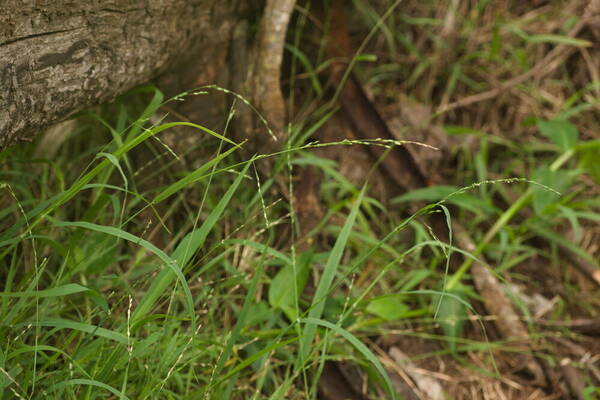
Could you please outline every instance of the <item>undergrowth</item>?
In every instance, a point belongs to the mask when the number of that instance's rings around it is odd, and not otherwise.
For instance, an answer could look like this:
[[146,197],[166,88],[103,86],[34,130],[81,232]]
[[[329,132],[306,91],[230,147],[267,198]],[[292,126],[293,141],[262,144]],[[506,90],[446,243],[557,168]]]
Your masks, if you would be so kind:
[[[188,122],[162,122],[161,107],[186,95],[166,101],[158,89],[144,86],[98,112],[88,112],[52,157],[46,158],[43,140],[9,149],[0,154],[0,267],[0,397],[74,399],[317,398],[317,378],[328,360],[348,362],[359,370],[362,387],[374,398],[396,398],[389,361],[377,337],[425,338],[435,344],[414,359],[425,360],[446,356],[479,375],[499,377],[495,360],[499,353],[517,351],[508,342],[488,336],[478,303],[484,294],[475,292],[469,279],[470,266],[484,255],[495,275],[505,282],[527,283],[531,279],[515,268],[540,259],[561,277],[560,252],[565,250],[597,267],[597,262],[581,244],[588,225],[600,221],[595,185],[600,178],[597,164],[600,142],[583,135],[571,120],[595,105],[586,98],[590,87],[578,91],[560,112],[527,120],[524,129],[535,131],[536,140],[526,145],[462,125],[469,117],[445,125],[446,134],[477,140],[477,147],[464,147],[456,157],[460,179],[399,195],[387,203],[369,193],[369,180],[358,186],[339,172],[336,162],[318,156],[313,150],[331,146],[400,146],[406,142],[351,140],[333,143],[316,143],[310,138],[336,111],[323,107],[311,118],[301,110],[288,129],[289,140],[278,153],[249,155],[247,143],[229,139],[233,107],[219,132]],[[412,41],[397,31],[393,17],[379,28],[391,61],[374,68],[359,66],[358,73],[372,83],[390,84],[402,76],[408,89],[429,73],[431,82],[441,73]],[[298,247],[298,222],[294,210],[295,169],[308,165],[322,173],[321,198],[326,210],[307,246]],[[487,54],[470,50],[453,62],[446,88],[420,87],[416,95],[425,99],[441,93],[442,106],[459,90],[483,89],[469,77],[468,55],[492,62],[503,52],[494,46]],[[478,246],[468,251],[434,236],[424,217],[432,213],[443,213],[452,239],[452,218],[464,223]],[[182,128],[195,129],[200,141],[187,152],[204,155],[196,165],[161,141],[161,133]],[[316,72],[327,66],[312,64],[296,43],[287,45],[297,64],[305,67],[313,98],[296,107],[309,110],[324,91]],[[562,296],[549,317],[563,320],[576,311],[594,313],[595,300],[576,296],[576,285],[569,283],[571,296]],[[529,45],[537,42],[521,30],[520,24],[500,21],[491,32],[492,40],[509,31]],[[376,9],[359,0],[353,2],[370,28],[378,21]],[[394,60],[404,45],[415,68],[409,75]],[[542,336],[522,300],[516,299],[534,335]],[[419,27],[437,23],[435,18],[411,19],[404,15],[402,22]],[[484,366],[473,363],[467,354],[483,354]],[[211,90],[227,91],[212,85],[194,93],[209,96]],[[375,57],[359,53],[355,63],[371,62]],[[267,160],[274,174],[266,176],[261,169]],[[526,69],[526,54],[514,54]],[[543,349],[536,356],[552,359],[553,355]],[[572,238],[557,232],[568,228]],[[558,37],[536,38],[545,43]]]

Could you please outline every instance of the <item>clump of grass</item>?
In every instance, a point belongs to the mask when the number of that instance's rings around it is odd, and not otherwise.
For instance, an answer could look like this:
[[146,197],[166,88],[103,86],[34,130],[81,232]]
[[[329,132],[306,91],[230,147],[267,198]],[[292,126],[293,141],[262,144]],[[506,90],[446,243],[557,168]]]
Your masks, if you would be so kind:
[[[266,198],[274,180],[261,181],[250,173],[253,164],[263,157],[280,158],[326,144],[308,143],[277,153],[238,161],[240,145],[217,133],[191,123],[166,123],[150,126],[148,121],[164,102],[159,91],[153,91],[152,99],[136,118],[124,105],[115,127],[99,115],[93,118],[103,123],[89,126],[79,136],[73,135],[53,163],[28,160],[37,143],[8,150],[4,155],[2,190],[10,196],[3,197],[4,227],[0,240],[3,284],[1,297],[2,329],[2,391],[16,397],[94,398],[111,394],[120,398],[248,397],[262,392],[283,395],[311,396],[315,389],[310,383],[299,389],[295,384],[315,364],[323,363],[332,344],[341,341],[376,371],[391,397],[396,395],[380,362],[348,328],[347,321],[360,302],[349,302],[353,297],[329,299],[336,287],[351,287],[349,277],[366,259],[365,242],[372,258],[383,245],[363,222],[364,238],[356,231],[355,222],[362,213],[364,191],[351,186],[331,216],[352,208],[334,246],[303,254],[290,253],[289,247],[272,247],[281,231],[281,207]],[[136,182],[136,148],[154,140],[163,131],[181,126],[192,127],[219,142],[218,150],[193,171],[181,169],[167,185],[157,186]],[[100,126],[109,130],[112,140],[86,151],[75,163],[69,161],[70,151],[82,145],[83,133],[102,135]],[[302,295],[308,272],[318,284],[312,299]],[[285,269],[293,282],[305,276],[291,292],[288,282],[276,279]],[[321,330],[331,332],[315,347],[314,339]],[[265,290],[282,293],[264,298]],[[338,145],[361,145],[361,140]],[[340,306],[346,314],[336,315]],[[352,257],[342,262],[343,254]],[[318,265],[325,264],[322,274]]]
[[[558,248],[565,248],[596,265],[584,246],[587,223],[599,220],[591,177],[599,179],[595,162],[600,146],[585,133],[593,126],[589,86],[581,87],[559,107],[553,103],[540,114],[524,106],[532,103],[520,92],[518,108],[529,120],[482,118],[487,109],[479,104],[460,113],[443,115],[440,121],[449,135],[469,138],[478,143],[453,156],[456,180],[394,198],[387,207],[341,174],[335,162],[318,157],[310,150],[330,146],[403,145],[403,141],[350,140],[333,143],[315,143],[311,138],[337,111],[320,105],[326,89],[317,75],[333,61],[318,59],[313,64],[299,44],[305,17],[288,48],[293,55],[293,68],[306,68],[309,88],[302,104],[290,105],[293,118],[288,142],[278,153],[248,156],[242,144],[229,139],[232,113],[226,116],[222,133],[189,122],[162,122],[157,113],[166,102],[159,90],[147,87],[82,123],[51,160],[31,158],[40,142],[10,149],[1,154],[0,313],[0,394],[17,398],[316,398],[318,374],[328,360],[345,360],[359,366],[367,393],[393,399],[396,393],[384,364],[389,362],[372,338],[406,337],[430,343],[430,348],[412,357],[426,363],[442,355],[456,369],[467,368],[480,376],[497,374],[493,362],[500,352],[516,351],[508,344],[485,336],[480,324],[469,330],[480,297],[468,283],[470,263],[481,253],[495,265],[495,273],[515,282],[528,280],[518,267],[541,258],[559,269]],[[380,17],[393,3],[377,1],[375,7],[357,0],[358,17],[382,32],[381,40],[367,50],[379,57],[360,56],[358,72],[378,96],[388,84],[438,109],[456,98],[489,89],[479,76],[484,72],[494,74],[490,83],[519,66],[525,72],[535,61],[531,47],[567,36],[541,37],[523,29],[524,21],[541,21],[543,15],[526,15],[521,19],[505,10],[498,14],[489,2],[478,2],[472,11],[454,10],[472,18],[457,18],[446,28],[444,16],[424,4],[411,2],[382,23]],[[301,166],[315,167],[323,176],[322,201],[326,211],[310,249],[301,251],[294,246],[298,228],[291,197],[280,196],[275,176],[261,176],[256,166],[266,157],[272,160],[273,175],[286,176],[290,194],[294,191],[293,170]],[[420,217],[440,210],[465,223],[479,245],[473,254],[438,240]],[[194,168],[159,139],[162,132],[187,126],[206,138],[203,162]],[[566,297],[566,307],[554,311],[554,318],[565,318],[582,309],[593,310],[593,301]],[[517,126],[536,140],[519,142],[489,134],[507,131]],[[395,213],[399,206],[424,201],[427,205],[408,218]],[[552,226],[568,227],[576,239],[575,243],[556,233]],[[465,258],[462,268],[450,269],[449,256]],[[466,362],[465,354],[480,361],[487,371]],[[492,37],[489,50],[475,32]],[[501,96],[492,108],[504,109],[508,100]],[[550,244],[540,248],[532,241],[543,236]],[[293,77],[290,89],[305,90]],[[383,60],[375,69],[362,61]],[[446,44],[457,50],[449,62]],[[441,333],[437,326],[450,321],[452,326]],[[543,87],[533,85],[533,92],[543,97]],[[151,155],[158,148],[165,156]]]

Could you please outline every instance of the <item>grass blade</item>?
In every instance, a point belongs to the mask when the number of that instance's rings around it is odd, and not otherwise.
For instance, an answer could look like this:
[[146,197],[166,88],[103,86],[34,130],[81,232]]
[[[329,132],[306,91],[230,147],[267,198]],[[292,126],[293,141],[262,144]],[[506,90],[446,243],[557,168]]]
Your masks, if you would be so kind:
[[[247,163],[246,166],[236,178],[225,194],[200,227],[187,235],[176,248],[170,260],[174,260],[181,267],[185,266],[198,249],[203,245],[206,238],[218,220],[236,191],[251,163]],[[158,276],[154,279],[150,288],[143,298],[133,314],[132,319],[133,324],[148,314],[156,302],[166,289],[181,272],[165,269],[160,272]]]
[[115,331],[89,324],[60,318],[49,318],[44,320],[25,323],[18,326],[30,324],[34,326],[47,327],[52,327],[60,329],[69,329],[87,333],[97,336],[112,340],[119,343],[127,345],[128,343],[128,339],[126,335]]
[[49,393],[68,386],[81,385],[93,386],[102,388],[112,393],[122,400],[128,400],[128,397],[123,393],[109,385],[95,380],[87,379],[73,379],[61,382],[54,385],[48,388]]
[[192,323],[192,331],[195,331],[196,325],[196,320],[193,299],[189,287],[181,270],[181,264],[177,263],[176,259],[172,258],[151,243],[139,237],[115,227],[99,225],[87,222],[79,221],[81,222],[57,222],[56,225],[60,227],[78,227],[107,234],[124,239],[139,245],[159,257],[163,263],[169,267],[161,272],[168,271],[173,275],[173,279],[178,278],[183,288],[186,301],[186,305],[190,314]]
[[[315,294],[313,300],[309,314],[309,318],[314,319],[320,319],[322,315],[325,305],[325,300],[327,297],[338,267],[357,215],[366,187],[363,187],[357,198],[328,258],[323,274],[320,280]],[[299,360],[303,365],[310,351],[310,347],[313,341],[316,331],[316,324],[307,325],[300,343],[300,356]]]
[[239,148],[240,147],[234,147],[213,158],[197,169],[193,172],[185,176],[185,177],[170,185],[155,197],[152,202],[154,204],[161,202],[185,187],[205,177],[204,173],[210,168]]
[[69,284],[60,286],[54,288],[36,291],[7,292],[0,292],[0,297],[11,297],[15,298],[22,297],[36,297],[40,298],[49,297],[56,297],[69,295],[84,292],[92,290],[78,284]]
[[327,328],[339,334],[347,340],[374,366],[381,376],[386,384],[386,388],[392,399],[397,399],[397,395],[392,385],[391,381],[382,364],[372,352],[357,338],[349,332],[341,327],[330,322],[310,317],[301,319],[302,322],[316,328],[317,325]]

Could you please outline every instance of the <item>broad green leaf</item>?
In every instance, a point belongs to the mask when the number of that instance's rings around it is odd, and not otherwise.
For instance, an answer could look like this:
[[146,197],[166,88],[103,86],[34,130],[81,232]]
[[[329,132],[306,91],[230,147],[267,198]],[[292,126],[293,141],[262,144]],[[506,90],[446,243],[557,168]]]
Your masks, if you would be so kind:
[[467,307],[465,304],[466,299],[464,297],[461,292],[456,291],[443,293],[434,296],[434,304],[439,304],[439,310],[437,314],[436,319],[442,328],[446,337],[450,349],[454,354],[456,351],[456,339],[461,337],[463,330],[464,323],[467,317]]
[[[296,308],[297,298],[303,290],[307,281],[310,269],[310,264],[312,257],[312,253],[304,253],[298,260],[296,267],[296,276],[294,276],[294,267],[290,264],[285,265],[276,275],[269,286],[268,298],[271,306],[283,310],[291,322],[298,318],[298,311]],[[296,279],[296,286],[297,290],[295,294],[293,280]]]
[[82,249],[77,247],[75,253],[76,257],[75,261],[77,266],[75,271],[96,274],[104,273],[105,269],[112,265],[116,262],[118,256],[117,251],[119,247],[119,238],[111,235],[107,235],[100,232],[92,232],[86,240]]
[[556,119],[554,120],[538,120],[537,125],[538,128],[542,134],[554,142],[562,151],[566,151],[572,148],[577,144],[579,133],[576,126],[565,120]]
[[570,223],[573,230],[575,242],[579,242],[582,237],[582,231],[579,222],[578,217],[576,213],[572,208],[560,205],[558,207],[559,212],[565,216],[565,217]]
[[396,320],[402,317],[405,313],[409,311],[409,307],[402,302],[402,298],[397,295],[391,295],[387,296],[384,296],[373,299],[368,305],[366,309],[369,312],[381,318],[389,321]]
[[252,306],[252,312],[247,315],[244,326],[248,327],[259,324],[263,322],[268,320],[273,314],[273,309],[264,301],[260,301]]
[[598,386],[588,386],[582,391],[583,399],[584,400],[597,400],[600,396],[600,387]]
[[600,148],[592,148],[581,149],[579,153],[580,155],[579,159],[581,167],[585,169],[595,180],[596,182],[600,184]]
[[[541,167],[534,173],[533,180],[536,184],[532,184],[533,193],[532,196],[533,207],[537,215],[542,215],[545,209],[550,205],[558,201],[561,193],[568,189],[572,181],[572,174],[563,170],[553,171],[546,167]],[[544,186],[537,185],[539,184]]]

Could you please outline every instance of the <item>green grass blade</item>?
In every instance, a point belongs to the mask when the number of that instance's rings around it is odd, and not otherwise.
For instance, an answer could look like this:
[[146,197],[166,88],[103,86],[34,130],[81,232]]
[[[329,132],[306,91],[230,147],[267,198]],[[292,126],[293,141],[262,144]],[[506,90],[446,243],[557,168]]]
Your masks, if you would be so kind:
[[[171,259],[176,261],[181,267],[185,266],[198,249],[203,245],[207,236],[218,220],[236,191],[251,163],[247,163],[243,171],[239,174],[215,208],[209,215],[200,228],[188,234],[181,242],[174,251]],[[149,290],[144,296],[133,314],[132,319],[133,323],[146,316],[159,298],[165,291],[168,286],[172,283],[176,276],[173,271],[165,269],[154,279]]]
[[[57,198],[55,202],[48,206],[31,225],[31,230],[35,226],[47,215],[58,209],[62,205],[74,197],[87,184],[105,168],[112,163],[107,157],[90,171],[76,181],[70,188],[65,191]],[[223,136],[199,125],[187,122],[175,122],[160,125],[146,130],[141,134],[128,141],[121,147],[111,154],[117,159],[149,138],[163,131],[176,126],[187,126],[197,128],[233,145],[239,148],[239,145]]]
[[240,363],[234,368],[221,377],[218,381],[214,382],[210,385],[209,389],[218,385],[228,379],[264,356],[277,349],[285,346],[298,340],[297,336],[292,338],[288,339],[281,342],[273,342],[259,351],[255,353]]
[[[309,314],[309,318],[316,319],[320,319],[322,315],[325,305],[325,300],[328,296],[331,285],[334,278],[357,215],[366,187],[363,188],[355,201],[350,213],[338,237],[326,263],[323,274],[320,280],[315,294],[313,300]],[[300,357],[299,361],[303,364],[307,357],[316,332],[316,325],[310,324],[304,331],[303,336],[300,342]]]
[[163,93],[159,89],[154,86],[149,85],[132,90],[131,93],[140,92],[153,92],[153,97],[129,130],[127,139],[137,136],[143,128],[143,126],[156,112],[163,103],[164,97]]
[[185,177],[170,185],[155,197],[152,202],[155,204],[161,202],[185,187],[197,181],[206,177],[204,174],[208,169],[215,165],[223,159],[239,148],[240,147],[234,147],[212,159],[191,173],[185,176]]
[[87,379],[73,379],[61,382],[54,385],[47,389],[49,392],[53,392],[62,388],[69,386],[82,385],[93,386],[97,387],[102,388],[112,393],[122,400],[128,400],[128,398],[125,394],[109,385],[95,380]]
[[176,259],[172,258],[151,243],[139,237],[115,227],[105,226],[82,221],[80,222],[59,222],[55,224],[60,227],[78,227],[104,233],[110,235],[124,239],[139,245],[159,257],[169,268],[162,271],[169,271],[173,278],[177,277],[181,283],[184,291],[187,307],[191,317],[192,325],[192,331],[195,331],[196,321],[193,298],[186,280],[181,270],[182,264],[178,264]]
[[[52,327],[60,329],[69,329],[87,333],[97,336],[112,340],[119,343],[127,345],[128,343],[128,339],[126,335],[115,331],[89,324],[60,318],[49,318],[39,321],[34,321],[26,323],[34,326],[47,327]],[[19,327],[25,324],[18,324]]]
[[245,246],[250,247],[258,252],[263,253],[269,256],[276,258],[280,260],[285,264],[291,264],[292,262],[291,258],[277,250],[264,244],[255,241],[244,239],[228,239],[222,242],[223,246],[234,245],[241,245]]
[[69,295],[84,292],[91,290],[87,288],[78,284],[68,284],[60,286],[54,288],[36,291],[8,292],[0,292],[0,297],[36,297],[40,298],[49,297],[56,297]]
[[386,389],[391,397],[393,399],[397,399],[397,395],[393,387],[390,379],[382,364],[372,352],[357,338],[349,332],[341,327],[330,322],[310,317],[301,319],[302,322],[316,328],[317,325],[322,326],[331,330],[345,338],[351,344],[375,367],[383,379],[386,385]]
[[285,49],[294,55],[301,63],[304,67],[309,76],[312,86],[317,95],[321,96],[323,89],[318,77],[312,64],[309,59],[303,51],[289,43],[285,45]]
[[551,242],[555,242],[556,243],[567,249],[579,257],[587,261],[598,268],[600,271],[600,264],[597,259],[596,259],[581,247],[574,243],[569,240],[563,236],[549,229],[544,228],[541,224],[532,223],[528,225],[529,230],[530,229],[538,235],[542,237]]
[[224,349],[219,358],[215,371],[215,375],[218,375],[223,368],[230,356],[234,345],[237,341],[240,335],[241,330],[246,323],[247,317],[254,300],[259,280],[262,275],[264,258],[264,252],[254,274],[254,276],[249,285],[242,308],[237,316],[237,320],[232,330]]

